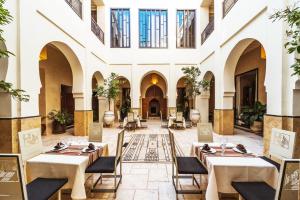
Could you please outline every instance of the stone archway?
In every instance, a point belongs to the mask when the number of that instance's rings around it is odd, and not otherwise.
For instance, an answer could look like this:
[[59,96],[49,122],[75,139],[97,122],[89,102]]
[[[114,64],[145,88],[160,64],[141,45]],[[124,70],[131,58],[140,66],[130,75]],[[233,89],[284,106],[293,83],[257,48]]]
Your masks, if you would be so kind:
[[119,120],[123,120],[127,115],[131,108],[131,86],[130,82],[126,77],[120,76],[118,78],[119,82],[120,90],[119,94],[115,101],[115,111],[118,113],[116,113],[119,119]]
[[95,71],[92,77],[92,100],[91,98],[92,103],[93,117],[93,121],[99,121],[99,102],[98,97],[95,96],[94,88],[95,89],[99,86],[104,84],[104,79],[102,73],[98,71]]
[[[164,118],[167,116],[167,99],[166,95],[167,91],[167,84],[164,77],[160,75],[161,74],[154,72],[152,72],[147,74],[142,78],[141,85],[141,92],[142,114],[143,118],[152,117],[157,118],[160,116],[156,114],[158,113],[159,114],[161,112]],[[154,111],[155,108],[155,112],[152,112],[151,112],[151,108],[149,106],[152,99],[156,99],[159,103],[156,102],[157,106],[153,106],[153,111]],[[153,101],[153,105],[154,105],[155,102]]]
[[189,113],[190,109],[193,104],[192,99],[190,99],[187,97],[186,84],[186,79],[185,77],[181,77],[177,82],[176,87],[177,96],[176,97],[176,110],[179,112],[183,112],[184,114],[185,119],[189,119]]
[[203,123],[209,122],[214,123],[214,119],[215,103],[215,77],[212,71],[207,71],[202,79],[210,82],[209,89],[208,91],[203,91],[200,96],[199,94],[198,100],[199,99],[198,103],[201,116],[201,122],[205,122]]
[[[247,38],[237,43],[230,53],[226,61],[224,70],[223,81],[224,92],[223,97],[223,108],[215,111],[215,131],[222,134],[233,134],[234,130],[234,126],[240,126],[240,118],[241,114],[246,107],[252,107],[258,101],[265,105],[267,96],[264,84],[265,83],[266,63],[266,54],[265,49],[260,42],[252,38]],[[251,128],[248,124],[246,128]]]
[[66,125],[69,127],[74,127],[74,134],[78,133],[85,134],[86,127],[82,129],[83,125],[81,120],[76,120],[81,113],[76,113],[76,110],[84,110],[82,105],[83,93],[83,71],[80,63],[77,57],[70,47],[64,43],[55,41],[47,44],[41,49],[39,57],[39,69],[41,86],[39,97],[39,109],[42,120],[42,130],[44,134],[52,134],[53,130],[53,121],[47,118],[47,116],[52,110],[63,111],[71,115],[71,122]]

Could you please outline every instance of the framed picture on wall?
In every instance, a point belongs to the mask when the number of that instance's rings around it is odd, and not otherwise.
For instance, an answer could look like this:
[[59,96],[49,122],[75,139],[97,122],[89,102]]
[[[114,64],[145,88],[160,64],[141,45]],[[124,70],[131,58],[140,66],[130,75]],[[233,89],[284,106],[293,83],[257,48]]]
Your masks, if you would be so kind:
[[285,160],[283,161],[283,165],[281,169],[281,178],[279,181],[279,189],[277,190],[276,197],[275,199],[282,200],[290,200],[294,199],[296,200],[300,199],[299,177],[300,173],[300,161],[299,159],[297,160]]
[[22,176],[23,175],[21,167],[21,164],[20,155],[8,154],[0,154],[0,200],[27,200],[27,196]]

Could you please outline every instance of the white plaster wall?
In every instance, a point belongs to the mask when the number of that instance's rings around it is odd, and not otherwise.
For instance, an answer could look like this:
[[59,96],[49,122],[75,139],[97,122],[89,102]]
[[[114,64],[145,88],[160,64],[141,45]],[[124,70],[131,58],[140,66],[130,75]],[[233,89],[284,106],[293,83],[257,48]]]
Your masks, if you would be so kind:
[[[287,2],[279,0],[272,1],[264,0],[239,0],[227,16],[223,20],[222,11],[222,0],[215,0],[215,30],[202,46],[201,43],[201,33],[208,21],[207,8],[200,6],[203,0],[191,0],[187,1],[177,0],[150,0],[140,0],[132,3],[132,0],[104,0],[105,6],[98,9],[104,13],[99,13],[98,17],[104,16],[105,20],[101,19],[99,23],[105,32],[105,45],[102,44],[90,30],[90,0],[83,0],[83,19],[79,18],[63,0],[29,0],[23,1],[9,0],[6,4],[15,20],[5,28],[6,47],[17,55],[9,57],[9,68],[6,76],[6,80],[27,91],[31,97],[30,102],[20,104],[12,99],[10,112],[7,117],[33,116],[38,115],[38,95],[41,86],[39,76],[38,57],[43,46],[52,41],[59,41],[72,51],[70,57],[77,57],[82,71],[82,83],[75,83],[74,92],[82,98],[76,102],[76,110],[91,110],[91,78],[94,72],[99,71],[105,79],[112,71],[130,80],[131,88],[132,108],[140,108],[140,85],[142,77],[153,70],[163,75],[167,83],[168,107],[176,107],[176,83],[182,76],[181,68],[192,65],[199,66],[203,77],[206,71],[211,71],[215,74],[216,88],[216,109],[228,108],[232,107],[229,97],[224,99],[224,92],[235,92],[230,83],[224,81],[224,70],[228,57],[236,45],[242,40],[249,38],[257,39],[265,47],[267,55],[267,63],[265,84],[268,96],[268,113],[279,115],[293,115],[293,91],[297,77],[290,78],[291,71],[288,66],[293,62],[293,57],[287,55],[283,47],[285,41],[284,32],[285,25],[281,22],[273,23],[267,18],[277,9],[283,8]],[[168,9],[168,49],[138,49],[138,12],[139,8]],[[129,8],[131,12],[131,48],[110,48],[110,8]],[[196,49],[176,49],[176,9],[196,9]],[[1,112],[0,117],[4,117]]]

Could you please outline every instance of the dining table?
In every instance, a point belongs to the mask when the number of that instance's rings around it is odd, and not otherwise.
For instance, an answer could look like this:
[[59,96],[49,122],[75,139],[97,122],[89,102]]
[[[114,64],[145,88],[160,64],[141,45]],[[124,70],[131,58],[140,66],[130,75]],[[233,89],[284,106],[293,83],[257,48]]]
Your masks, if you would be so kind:
[[219,200],[219,193],[226,194],[232,194],[237,193],[231,185],[232,181],[263,181],[267,183],[274,188],[276,188],[279,174],[278,170],[275,166],[259,157],[259,156],[248,151],[248,153],[243,153],[239,152],[234,149],[235,145],[231,143],[227,143],[224,152],[222,152],[221,143],[208,143],[208,145],[216,151],[215,153],[207,152],[202,150],[204,143],[194,143],[193,145],[191,155],[198,157],[207,169],[208,171],[208,175],[206,180],[207,184],[207,188],[205,196],[207,200]]
[[32,158],[26,161],[26,176],[28,183],[35,179],[39,177],[46,178],[68,178],[68,182],[62,189],[71,189],[71,199],[86,199],[85,183],[87,179],[90,175],[85,173],[85,169],[98,158],[101,156],[108,156],[108,146],[106,143],[92,142],[95,146],[95,151],[87,153],[83,151],[89,144],[89,142],[73,142],[69,144],[67,148],[60,151],[57,151],[53,149]]

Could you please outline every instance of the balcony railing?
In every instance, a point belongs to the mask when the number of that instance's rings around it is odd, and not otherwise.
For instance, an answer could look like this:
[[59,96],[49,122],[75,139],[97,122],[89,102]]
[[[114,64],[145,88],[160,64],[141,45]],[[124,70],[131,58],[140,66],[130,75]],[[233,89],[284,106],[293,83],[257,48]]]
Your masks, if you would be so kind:
[[82,18],[82,2],[79,0],[65,0],[67,3],[80,18]]
[[234,6],[238,0],[224,0],[223,3],[223,18],[227,15]]
[[208,24],[204,30],[201,35],[201,44],[203,44],[211,34],[214,30],[214,20],[212,19]]
[[104,33],[97,23],[92,17],[91,20],[91,29],[93,33],[97,36],[100,41],[104,44]]

